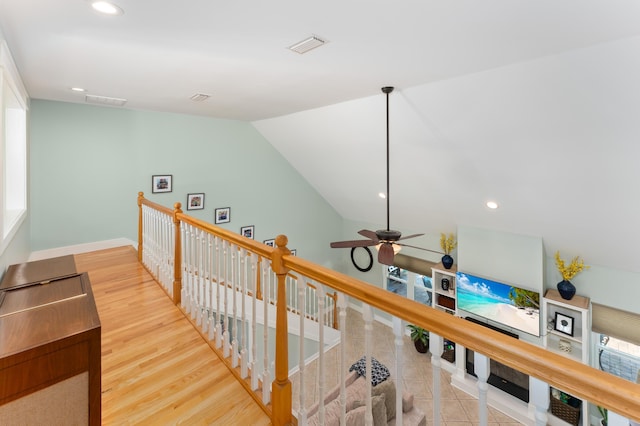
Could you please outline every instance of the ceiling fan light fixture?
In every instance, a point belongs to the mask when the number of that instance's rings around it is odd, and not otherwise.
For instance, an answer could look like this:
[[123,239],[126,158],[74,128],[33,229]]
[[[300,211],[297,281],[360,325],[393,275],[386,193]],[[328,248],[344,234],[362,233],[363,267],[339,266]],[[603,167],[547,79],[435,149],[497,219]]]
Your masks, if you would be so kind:
[[[399,253],[401,250],[402,248],[403,247],[397,244],[392,244],[394,255]],[[379,251],[382,244],[383,243],[378,243],[380,244],[375,245],[375,249],[378,251]]]

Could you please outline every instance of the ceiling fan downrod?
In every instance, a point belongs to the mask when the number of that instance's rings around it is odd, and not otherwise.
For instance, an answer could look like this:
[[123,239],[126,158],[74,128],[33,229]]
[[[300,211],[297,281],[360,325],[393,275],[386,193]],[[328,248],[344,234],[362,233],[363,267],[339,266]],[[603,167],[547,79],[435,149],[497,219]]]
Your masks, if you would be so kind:
[[[389,114],[389,95],[395,88],[391,86],[387,86],[382,88],[382,92],[386,94],[386,196],[387,218],[387,223],[386,230],[389,234],[391,232],[390,227],[390,162],[389,158],[390,148],[390,140],[389,125],[390,121]],[[393,238],[393,235],[389,235],[389,237]]]

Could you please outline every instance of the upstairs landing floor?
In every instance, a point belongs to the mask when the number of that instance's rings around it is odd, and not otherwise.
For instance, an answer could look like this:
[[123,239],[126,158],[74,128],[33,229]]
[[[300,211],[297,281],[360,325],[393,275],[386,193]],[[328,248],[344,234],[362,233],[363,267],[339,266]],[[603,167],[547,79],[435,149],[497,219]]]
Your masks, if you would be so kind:
[[78,272],[88,272],[102,326],[102,425],[142,424],[229,425],[270,425],[270,419],[232,374],[177,307],[137,260],[137,252],[130,246],[75,255]]

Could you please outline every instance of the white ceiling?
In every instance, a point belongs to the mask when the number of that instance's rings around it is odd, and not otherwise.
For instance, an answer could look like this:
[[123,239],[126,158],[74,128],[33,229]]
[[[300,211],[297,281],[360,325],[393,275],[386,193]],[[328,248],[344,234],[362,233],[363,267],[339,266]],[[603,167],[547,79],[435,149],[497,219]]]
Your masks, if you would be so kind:
[[[86,1],[0,0],[0,24],[31,98],[84,103],[84,95],[70,91],[71,86],[85,87],[90,94],[128,99],[126,108],[176,112],[251,121],[263,134],[346,219],[384,225],[384,204],[375,195],[384,188],[384,98],[379,87],[392,84],[398,89],[391,95],[392,193],[392,228],[437,234],[461,224],[541,236],[550,254],[558,249],[568,257],[579,254],[589,263],[640,272],[636,254],[640,231],[639,173],[636,163],[640,148],[640,3],[636,0],[486,0],[326,1],[304,4],[296,0],[215,2],[205,1],[116,0],[126,13],[118,17],[102,17],[92,11]],[[285,48],[313,34],[326,38],[329,43],[302,56]],[[482,204],[491,197],[501,203],[501,208],[491,213]],[[188,99],[195,93],[211,94],[211,99],[197,104]]]

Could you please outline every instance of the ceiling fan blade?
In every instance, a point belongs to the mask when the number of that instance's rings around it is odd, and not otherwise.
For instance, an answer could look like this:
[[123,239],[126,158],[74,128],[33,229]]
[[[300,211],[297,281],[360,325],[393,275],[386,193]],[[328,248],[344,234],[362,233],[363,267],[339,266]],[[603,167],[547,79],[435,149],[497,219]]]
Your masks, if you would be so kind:
[[378,241],[378,239],[377,234],[373,231],[364,229],[357,232],[359,234],[367,238],[370,238],[371,240]]
[[382,264],[389,265],[393,265],[394,253],[392,244],[388,243],[382,243],[379,249],[378,258],[378,262]]
[[342,241],[329,243],[331,248],[341,248],[362,247],[372,246],[378,243],[377,241],[367,240],[352,240],[348,241]]
[[406,236],[404,236],[398,239],[399,240],[407,239],[416,237],[424,235],[423,233],[419,234],[414,234]]
[[427,251],[438,254],[443,255],[443,253],[439,251],[429,249],[406,244],[402,243],[394,243],[401,246],[406,247]]

